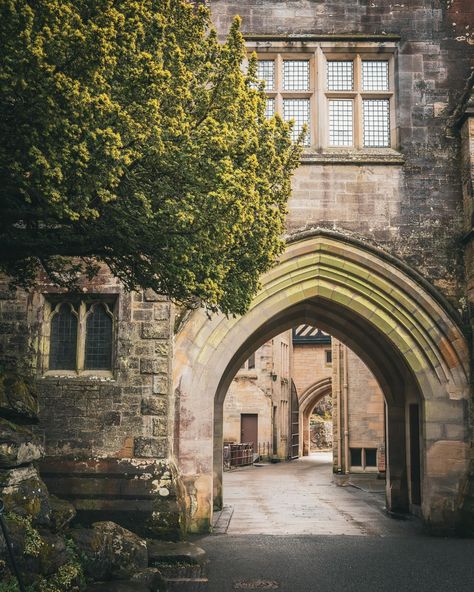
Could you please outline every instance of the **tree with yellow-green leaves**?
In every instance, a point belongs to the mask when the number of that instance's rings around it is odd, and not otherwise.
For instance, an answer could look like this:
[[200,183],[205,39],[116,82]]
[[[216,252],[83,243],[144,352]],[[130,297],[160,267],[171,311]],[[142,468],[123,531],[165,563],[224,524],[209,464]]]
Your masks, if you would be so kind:
[[247,56],[238,18],[234,21],[225,43],[219,43],[206,6],[182,0],[0,0],[1,69],[0,73],[0,270],[8,274],[15,286],[34,288],[39,272],[54,283],[74,289],[79,275],[97,273],[97,262],[104,262],[129,289],[150,288],[186,305],[200,305],[227,313],[244,313],[258,287],[258,276],[272,265],[282,249],[282,236],[291,175],[298,163],[300,147],[291,143],[289,126],[279,118],[265,119],[265,95],[256,81],[253,59],[246,73],[242,65]]

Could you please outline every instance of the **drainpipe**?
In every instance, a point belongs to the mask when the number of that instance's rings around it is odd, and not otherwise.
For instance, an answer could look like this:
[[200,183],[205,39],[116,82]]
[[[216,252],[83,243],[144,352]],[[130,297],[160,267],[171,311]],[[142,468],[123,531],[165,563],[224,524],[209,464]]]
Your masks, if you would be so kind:
[[344,456],[345,474],[349,473],[348,466],[349,468],[349,442],[348,419],[348,377],[347,346],[343,346],[343,385],[344,407]]
[[336,355],[334,360],[335,364],[335,385],[336,395],[337,417],[338,450],[337,451],[337,473],[342,473],[342,447],[341,406],[341,387],[340,389],[341,381],[340,362],[341,344],[337,342],[337,346],[335,350]]

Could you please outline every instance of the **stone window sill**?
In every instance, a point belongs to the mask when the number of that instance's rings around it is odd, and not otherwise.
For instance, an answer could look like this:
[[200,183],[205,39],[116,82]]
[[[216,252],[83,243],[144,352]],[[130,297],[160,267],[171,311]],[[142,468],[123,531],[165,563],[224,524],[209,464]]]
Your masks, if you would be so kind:
[[64,372],[51,370],[44,373],[41,379],[58,380],[85,381],[93,381],[110,382],[116,380],[114,374],[110,371],[83,371],[79,373],[72,371],[71,372],[65,371]]
[[347,150],[343,149],[327,149],[320,151],[315,151],[311,149],[305,149],[301,157],[301,164],[371,164],[394,165],[402,165],[405,161],[404,156],[399,152],[389,147],[384,149],[375,149],[365,150],[351,149]]

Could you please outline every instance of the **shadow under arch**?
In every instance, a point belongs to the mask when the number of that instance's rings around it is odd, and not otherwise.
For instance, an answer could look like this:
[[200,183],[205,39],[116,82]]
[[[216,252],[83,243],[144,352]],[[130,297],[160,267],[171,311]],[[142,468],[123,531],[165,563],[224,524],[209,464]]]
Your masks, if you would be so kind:
[[420,403],[421,417],[422,516],[426,522],[450,528],[456,520],[461,488],[468,469],[468,433],[467,402],[469,390],[467,344],[453,313],[440,295],[416,273],[386,253],[334,233],[320,230],[291,242],[275,267],[262,277],[262,287],[246,315],[235,319],[216,314],[209,320],[203,311],[193,311],[176,336],[174,363],[174,385],[178,403],[176,454],[178,465],[187,493],[189,530],[196,532],[209,530],[214,501],[219,506],[222,500],[222,408],[226,392],[236,372],[250,353],[273,336],[293,326],[304,323],[316,325],[350,347],[367,365],[378,381],[387,402],[387,504],[394,510],[407,510],[409,503],[407,436],[407,407],[410,402]]
[[300,431],[302,438],[300,448],[302,456],[309,456],[311,446],[310,439],[310,429],[309,427],[310,417],[314,408],[321,399],[332,393],[332,377],[325,377],[311,384],[298,396],[299,406],[299,419]]

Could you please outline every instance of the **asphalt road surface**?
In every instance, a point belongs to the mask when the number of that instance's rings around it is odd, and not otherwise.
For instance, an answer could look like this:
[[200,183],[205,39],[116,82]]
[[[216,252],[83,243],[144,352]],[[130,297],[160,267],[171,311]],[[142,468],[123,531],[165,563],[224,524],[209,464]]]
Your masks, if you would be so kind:
[[331,455],[319,454],[293,462],[240,469],[224,475],[224,502],[227,506],[215,534],[194,541],[206,550],[210,560],[208,570],[209,583],[202,588],[208,592],[229,592],[237,590],[277,590],[287,592],[474,592],[474,539],[437,538],[425,535],[417,518],[394,520],[384,513],[383,483],[354,477],[354,486],[338,487],[331,479]]
[[328,536],[220,535],[208,537],[198,542],[208,553],[210,561],[209,568],[209,585],[204,589],[208,592],[229,592],[237,590],[276,590],[286,592],[474,592],[474,540],[444,539],[419,536],[403,537],[349,536],[338,535]]

